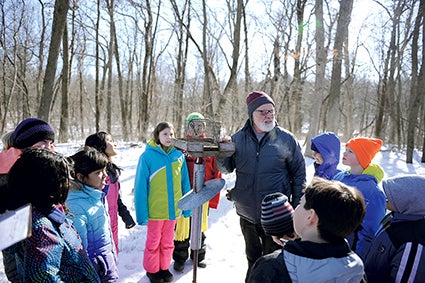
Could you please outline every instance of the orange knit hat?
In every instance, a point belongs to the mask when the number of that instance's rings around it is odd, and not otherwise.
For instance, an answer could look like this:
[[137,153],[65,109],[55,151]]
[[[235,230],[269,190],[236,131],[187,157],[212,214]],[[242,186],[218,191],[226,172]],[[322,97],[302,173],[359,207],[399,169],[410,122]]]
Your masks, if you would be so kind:
[[367,167],[376,154],[380,149],[382,145],[382,140],[378,139],[358,137],[360,138],[354,138],[349,140],[345,145],[352,149],[356,156],[360,164],[363,168]]

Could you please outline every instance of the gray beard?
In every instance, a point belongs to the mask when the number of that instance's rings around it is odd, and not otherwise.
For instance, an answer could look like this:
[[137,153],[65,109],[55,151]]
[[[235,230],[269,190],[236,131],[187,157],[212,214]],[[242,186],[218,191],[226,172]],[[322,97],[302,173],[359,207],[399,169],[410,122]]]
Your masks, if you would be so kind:
[[269,124],[263,123],[258,124],[257,126],[261,131],[266,132],[270,132],[274,128],[276,124],[275,120],[274,119],[273,123]]

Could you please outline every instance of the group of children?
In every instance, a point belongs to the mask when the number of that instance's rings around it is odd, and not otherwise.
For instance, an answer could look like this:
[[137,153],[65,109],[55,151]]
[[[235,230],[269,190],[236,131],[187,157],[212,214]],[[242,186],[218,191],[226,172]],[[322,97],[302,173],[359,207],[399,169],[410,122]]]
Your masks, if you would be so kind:
[[[40,119],[30,118],[21,122],[3,143],[6,147],[0,154],[0,189],[1,194],[0,213],[18,208],[27,203],[32,203],[32,236],[2,251],[7,278],[13,282],[55,281],[74,282],[115,282],[118,277],[117,259],[118,247],[118,214],[128,230],[137,224],[147,226],[143,265],[147,276],[152,283],[172,282],[173,275],[169,270],[173,258],[175,271],[182,271],[190,253],[189,244],[191,211],[181,211],[178,207],[178,200],[191,189],[194,160],[188,153],[176,149],[172,144],[174,133],[173,125],[167,122],[159,123],[138,162],[134,186],[135,222],[120,197],[119,177],[121,170],[111,159],[117,154],[116,144],[109,133],[99,132],[87,137],[84,149],[67,158],[55,152],[53,145],[54,133],[50,125]],[[425,186],[425,178],[415,175],[383,179],[384,173],[381,167],[371,161],[382,146],[382,140],[370,138],[353,138],[347,142],[341,163],[350,169],[343,171],[339,169],[341,142],[335,134],[327,132],[313,138],[310,143],[314,158],[315,176],[305,190],[300,202],[294,209],[285,195],[278,193],[266,196],[262,206],[261,223],[265,232],[284,248],[256,260],[247,282],[311,282],[311,278],[318,282],[408,282],[417,282],[425,273],[425,231],[425,202],[421,200]],[[202,137],[203,115],[193,112],[186,119],[187,137]],[[222,177],[214,157],[204,157],[205,181]],[[206,231],[208,208],[217,208],[219,195],[203,206],[203,220],[202,231]],[[205,236],[202,232],[202,242],[198,266],[205,267]]]
[[[122,218],[128,230],[136,224],[120,197],[120,188],[119,177],[121,169],[111,159],[117,154],[116,145],[110,133],[98,132],[87,137],[84,148],[67,158],[54,151],[54,132],[50,125],[41,119],[29,118],[22,121],[14,131],[5,135],[3,141],[4,149],[0,154],[2,171],[0,175],[2,200],[0,207],[0,213],[10,210],[14,210],[27,203],[32,203],[32,236],[2,251],[6,275],[11,282],[59,281],[64,282],[115,282],[118,278],[117,258],[118,248],[118,214]],[[180,198],[191,189],[193,175],[194,159],[186,152],[182,152],[173,147],[171,142],[174,135],[174,126],[166,121],[157,125],[153,133],[153,139],[148,142],[137,167],[134,190],[137,224],[148,225],[143,264],[150,282],[172,282],[173,276],[169,269],[172,256],[175,261],[174,269],[181,272],[189,255],[190,225],[191,211],[180,211],[177,205]],[[186,123],[189,129],[186,137],[201,137],[204,133],[204,123],[193,121],[205,118],[199,113],[193,113],[187,117]],[[205,180],[222,177],[215,161],[215,157],[206,157],[202,160],[206,166]],[[198,267],[205,267],[203,260],[205,255],[204,234],[202,234],[202,245],[198,263]],[[204,207],[203,232],[207,226],[208,201]],[[219,194],[211,202],[210,207],[217,209]],[[48,255],[53,250],[54,256]],[[50,184],[44,180],[51,180]]]
[[[370,138],[353,138],[347,142],[342,161],[350,169],[342,171],[338,168],[340,155],[340,140],[334,133],[327,132],[314,137],[311,142],[311,148],[315,161],[315,176],[305,190],[302,199],[294,211],[286,196],[280,193],[271,194],[265,197],[262,204],[261,219],[262,226],[266,233],[285,248],[257,259],[251,271],[248,282],[312,282],[313,277],[315,282],[419,282],[425,274],[425,252],[423,248],[425,244],[425,202],[421,197],[425,191],[425,177],[417,175],[399,176],[383,180],[384,172],[378,164],[371,161],[382,146],[382,140]],[[382,182],[382,188],[377,184]]]
[[4,149],[0,154],[2,169],[0,188],[3,201],[0,205],[0,213],[9,210],[14,210],[28,203],[32,204],[32,236],[27,239],[2,250],[5,272],[10,282],[115,282],[118,278],[117,258],[118,248],[118,214],[122,218],[127,229],[134,227],[135,222],[119,195],[120,184],[119,182],[120,168],[112,162],[112,157],[117,154],[116,145],[109,133],[99,132],[87,137],[84,148],[68,158],[56,152],[53,144],[55,135],[51,126],[43,120],[35,118],[29,118],[22,121],[3,141]]

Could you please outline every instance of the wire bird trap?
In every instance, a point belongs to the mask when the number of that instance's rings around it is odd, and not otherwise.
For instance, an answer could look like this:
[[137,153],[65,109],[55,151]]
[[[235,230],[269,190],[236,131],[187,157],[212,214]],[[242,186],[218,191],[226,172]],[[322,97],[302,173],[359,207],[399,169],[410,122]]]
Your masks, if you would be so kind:
[[220,142],[221,123],[208,119],[193,119],[186,125],[185,132],[185,138],[181,138],[173,139],[172,143],[175,147],[187,152],[194,157],[202,157],[213,156],[224,157],[231,156],[235,150],[235,146],[233,142]]

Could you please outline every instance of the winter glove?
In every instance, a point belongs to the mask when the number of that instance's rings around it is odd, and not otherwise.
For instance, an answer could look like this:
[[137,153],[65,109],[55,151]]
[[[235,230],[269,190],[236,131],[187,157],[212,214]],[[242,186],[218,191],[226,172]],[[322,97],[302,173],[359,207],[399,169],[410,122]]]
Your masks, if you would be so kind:
[[231,192],[232,194],[232,189],[227,189],[226,192],[226,198],[230,201],[235,201],[232,199]]

